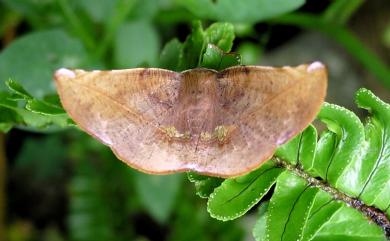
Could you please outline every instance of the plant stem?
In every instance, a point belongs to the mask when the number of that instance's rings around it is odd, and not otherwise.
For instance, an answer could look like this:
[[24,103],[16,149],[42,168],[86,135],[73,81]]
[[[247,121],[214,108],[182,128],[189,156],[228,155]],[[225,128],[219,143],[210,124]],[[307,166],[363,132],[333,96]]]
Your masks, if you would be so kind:
[[5,222],[6,192],[5,188],[6,178],[6,166],[5,143],[5,135],[4,133],[0,133],[0,241],[5,241]]
[[334,39],[339,43],[365,67],[375,75],[386,87],[390,89],[390,68],[370,50],[350,31],[339,25],[335,25],[317,16],[309,14],[288,14],[272,20],[270,21],[274,23],[281,24],[295,25],[300,27],[319,31],[324,33]]
[[383,229],[387,238],[390,239],[390,221],[386,214],[380,210],[374,207],[364,204],[361,200],[347,196],[347,195],[332,187],[327,183],[323,181],[317,179],[313,177],[308,174],[298,166],[289,163],[285,161],[278,158],[275,158],[276,163],[290,171],[296,175],[303,178],[308,182],[310,186],[316,187],[332,195],[333,199],[341,201],[352,207],[360,212]]
[[57,1],[63,12],[65,17],[69,22],[72,26],[77,35],[78,35],[83,42],[87,49],[94,49],[95,47],[95,41],[84,27],[82,23],[72,9],[69,4],[69,1],[65,0],[57,0]]

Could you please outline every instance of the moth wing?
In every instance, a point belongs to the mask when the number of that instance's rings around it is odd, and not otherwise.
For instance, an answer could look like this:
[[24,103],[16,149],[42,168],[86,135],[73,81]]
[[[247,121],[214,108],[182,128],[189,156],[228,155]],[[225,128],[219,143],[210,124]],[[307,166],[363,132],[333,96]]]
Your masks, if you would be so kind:
[[61,69],[56,72],[55,76],[57,88],[63,106],[67,112],[77,124],[82,129],[110,147],[119,158],[132,167],[150,173],[163,173],[181,169],[182,164],[176,155],[174,149],[168,147],[166,142],[159,136],[160,121],[170,114],[170,103],[177,98],[175,89],[179,83],[177,72],[159,69],[137,69],[106,71],[90,71]]
[[295,67],[284,67],[278,68],[254,66],[241,66],[229,68],[219,73],[221,104],[222,108],[221,113],[224,125],[236,127],[231,135],[230,141],[221,148],[213,151],[219,153],[218,158],[212,165],[214,169],[219,171],[222,176],[235,176],[252,170],[271,157],[277,147],[302,131],[313,120],[320,109],[325,97],[327,85],[327,75],[325,67],[319,61],[309,65],[302,65]]

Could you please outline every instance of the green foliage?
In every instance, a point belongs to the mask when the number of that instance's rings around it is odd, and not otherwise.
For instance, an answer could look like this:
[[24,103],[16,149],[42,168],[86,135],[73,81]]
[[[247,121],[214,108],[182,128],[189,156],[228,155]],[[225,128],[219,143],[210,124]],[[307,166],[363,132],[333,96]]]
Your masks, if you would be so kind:
[[[314,127],[310,126],[302,133],[278,149],[276,157],[283,159],[282,163],[271,160],[257,170],[242,177],[226,180],[210,194],[208,202],[208,210],[212,216],[224,220],[229,220],[241,216],[262,199],[276,181],[276,187],[268,206],[267,211],[263,212],[258,222],[267,227],[255,226],[254,234],[257,240],[337,240],[342,237],[346,240],[386,240],[382,230],[376,226],[360,213],[346,205],[346,200],[339,197],[345,194],[355,198],[370,206],[374,206],[389,216],[390,196],[389,188],[390,178],[389,137],[388,128],[390,117],[390,105],[383,102],[369,91],[361,88],[356,95],[356,101],[359,107],[366,109],[371,113],[364,126],[352,112],[338,106],[325,103],[317,117],[328,126],[328,130],[324,131],[317,144],[317,133]],[[267,173],[263,170],[273,170],[277,170],[267,182]],[[313,177],[320,178],[324,184],[318,184]],[[283,167],[288,171],[282,172]],[[335,189],[328,189],[329,185]]]

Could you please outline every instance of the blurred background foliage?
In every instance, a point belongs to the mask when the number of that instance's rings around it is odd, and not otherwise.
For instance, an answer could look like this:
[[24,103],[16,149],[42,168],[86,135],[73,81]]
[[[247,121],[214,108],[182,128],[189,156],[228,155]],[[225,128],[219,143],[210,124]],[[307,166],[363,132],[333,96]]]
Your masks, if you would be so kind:
[[[390,86],[390,2],[385,0],[279,0],[275,1],[259,0],[66,0],[0,0],[0,91],[5,91],[8,86],[17,91],[10,97],[27,102],[31,108],[42,108],[40,100],[50,103],[57,103],[52,74],[58,67],[97,69],[125,68],[155,66],[179,70],[194,67],[198,64],[191,55],[191,49],[177,63],[175,59],[192,29],[196,38],[197,28],[193,21],[199,19],[205,29],[215,21],[232,22],[235,37],[233,47],[228,44],[234,36],[223,36],[227,43],[214,43],[224,52],[239,52],[242,64],[294,65],[319,59],[326,63],[331,73],[327,100],[356,110],[352,102],[354,93],[359,87],[366,86],[387,100]],[[45,118],[19,108],[20,103],[12,102],[0,106],[0,128],[5,134],[0,134],[0,240],[18,241],[33,240],[200,240],[252,240],[250,230],[255,220],[250,214],[236,222],[219,222],[209,217],[205,207],[205,201],[194,195],[194,188],[184,175],[152,176],[136,172],[117,160],[108,149],[74,128],[58,128],[71,124],[60,116]],[[23,92],[10,78],[21,83],[27,92]],[[9,96],[7,92],[0,92],[0,101]],[[204,61],[201,65],[216,68],[211,62]],[[209,37],[219,34],[210,30]]]

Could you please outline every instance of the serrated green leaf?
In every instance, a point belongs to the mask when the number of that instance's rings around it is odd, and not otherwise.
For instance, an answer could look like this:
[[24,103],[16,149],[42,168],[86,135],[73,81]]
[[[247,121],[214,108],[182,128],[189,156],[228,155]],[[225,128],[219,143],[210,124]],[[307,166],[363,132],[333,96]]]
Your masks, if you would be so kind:
[[[10,79],[18,81],[28,93],[38,98],[42,98],[44,96],[55,92],[54,84],[52,78],[54,70],[64,66],[69,68],[76,67],[81,68],[83,62],[86,58],[86,53],[83,46],[80,41],[71,37],[62,30],[47,30],[24,35],[14,41],[0,53],[0,79],[1,83],[6,80]],[[0,90],[5,88],[4,84],[0,84]]]
[[209,44],[212,44],[216,46],[224,52],[230,52],[233,45],[233,41],[235,37],[234,30],[234,26],[230,23],[224,23],[216,22],[218,23],[214,23],[208,27],[205,31],[205,35]]
[[225,180],[222,185],[215,189],[208,201],[208,210],[211,216],[217,219],[226,221],[227,220],[231,220],[239,217],[246,213],[251,208],[258,203],[274,184],[276,179],[282,170],[276,166],[273,161],[268,161],[255,171],[241,177]]
[[309,214],[309,211],[313,203],[318,190],[318,188],[310,187],[305,180],[287,171],[281,174],[278,178],[275,190],[270,202],[267,214],[267,224],[266,235],[269,240],[298,240],[302,237],[302,232],[307,222]]
[[354,169],[359,171],[359,175],[356,181],[359,186],[359,196],[367,205],[375,205],[383,210],[390,205],[390,192],[388,192],[390,183],[390,106],[382,101],[371,92],[365,89],[360,89],[356,94],[356,101],[359,107],[366,109],[370,112],[371,115],[366,124],[366,139],[368,144],[360,164],[354,166]]
[[207,41],[200,21],[194,21],[192,24],[192,30],[191,35],[189,35],[184,43],[180,54],[179,61],[179,65],[178,70],[184,70],[198,67],[201,62],[201,57]]
[[351,184],[351,177],[343,174],[349,165],[353,165],[353,162],[357,162],[361,156],[362,152],[361,148],[364,143],[364,128],[358,117],[352,112],[344,108],[331,104],[325,103],[317,117],[327,125],[328,129],[335,133],[337,136],[337,146],[330,160],[328,160],[328,165],[326,171],[325,180],[335,187],[342,190],[348,194],[352,195],[356,195],[357,190]]
[[209,19],[221,21],[234,22],[254,23],[292,11],[298,8],[304,4],[306,0],[278,0],[274,1],[260,0],[244,0],[240,1],[230,0],[221,0],[217,1],[207,0],[178,0],[178,3],[185,7],[197,16],[204,19]]
[[159,176],[143,174],[144,173],[136,173],[135,177],[135,181],[136,189],[141,200],[143,205],[150,214],[158,221],[162,223],[166,222],[170,215],[174,207],[174,203],[182,180],[182,175],[178,174],[174,175]]
[[187,175],[189,180],[194,183],[196,190],[196,194],[202,198],[208,198],[212,192],[213,192],[216,187],[220,186],[224,179],[213,177],[211,177],[203,176],[193,172],[189,172]]
[[168,69],[176,71],[178,68],[180,53],[182,51],[182,47],[183,45],[180,41],[176,39],[173,39],[166,44],[161,52],[160,57],[160,63],[159,65],[161,68]]
[[132,68],[142,66],[154,66],[158,63],[159,47],[160,49],[159,37],[156,30],[152,24],[146,21],[136,21],[132,22],[128,22],[122,25],[119,29],[115,38],[114,49],[114,56],[115,62],[119,67],[124,68]]

